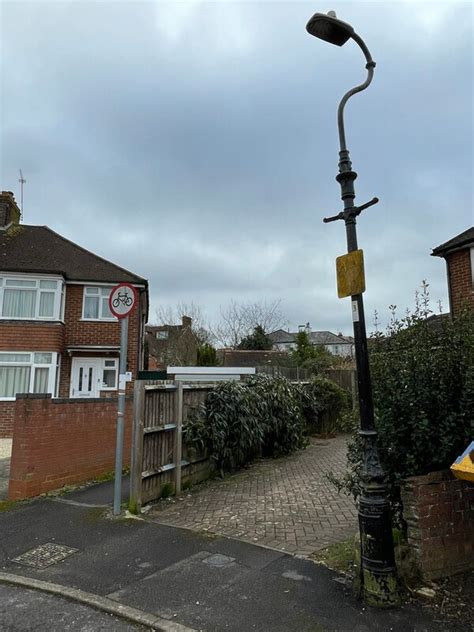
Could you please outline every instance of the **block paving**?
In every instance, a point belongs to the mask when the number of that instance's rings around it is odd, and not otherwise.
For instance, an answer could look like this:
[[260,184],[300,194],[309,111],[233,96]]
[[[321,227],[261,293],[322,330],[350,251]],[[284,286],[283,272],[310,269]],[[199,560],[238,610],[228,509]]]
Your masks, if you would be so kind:
[[223,480],[217,479],[204,483],[176,498],[171,498],[158,502],[148,514],[151,519],[162,524],[223,535],[286,552],[307,557],[314,552],[352,536],[357,531],[357,511],[352,497],[339,493],[325,475],[330,472],[339,475],[346,470],[346,437],[341,436],[331,439],[313,439],[306,449],[290,456],[278,459],[262,459],[234,475]]

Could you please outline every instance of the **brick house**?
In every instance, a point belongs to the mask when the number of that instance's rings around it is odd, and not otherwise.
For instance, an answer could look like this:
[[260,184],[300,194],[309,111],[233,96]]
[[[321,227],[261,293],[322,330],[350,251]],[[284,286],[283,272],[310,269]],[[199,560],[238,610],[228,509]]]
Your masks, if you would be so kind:
[[190,317],[183,315],[181,325],[146,325],[146,339],[148,370],[159,369],[166,369],[169,365],[178,366],[195,366],[197,361],[197,354],[198,342],[192,328],[192,320]]
[[304,331],[308,336],[310,343],[316,347],[322,347],[334,355],[344,357],[354,357],[355,353],[354,340],[351,336],[343,336],[342,333],[337,334],[327,331],[312,331],[308,322],[306,325],[299,325],[299,332],[291,332],[280,329],[270,333],[269,336],[273,345],[273,349],[277,351],[288,352],[296,349],[297,333]]
[[452,315],[456,315],[465,306],[469,306],[474,310],[474,227],[472,227],[442,244],[432,250],[432,256],[436,256],[444,258],[446,262],[450,311]]
[[11,192],[0,192],[0,436],[11,436],[16,393],[51,393],[53,397],[94,398],[114,395],[118,385],[118,367],[120,343],[120,326],[108,309],[108,297],[113,286],[120,282],[128,282],[135,286],[139,297],[138,306],[129,317],[128,370],[135,374],[143,365],[144,328],[148,313],[148,284],[146,280],[88,251],[44,226],[24,225],[20,223],[20,211]]

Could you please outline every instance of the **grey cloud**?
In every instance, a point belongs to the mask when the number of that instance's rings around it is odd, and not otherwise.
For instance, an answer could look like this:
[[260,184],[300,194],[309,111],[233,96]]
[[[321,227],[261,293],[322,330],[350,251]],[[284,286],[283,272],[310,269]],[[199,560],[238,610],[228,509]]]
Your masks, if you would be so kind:
[[[333,260],[346,249],[343,223],[323,225],[321,216],[338,212],[336,107],[343,92],[364,77],[363,63],[357,49],[328,47],[305,34],[304,24],[318,6],[308,3],[123,3],[39,3],[5,3],[2,9],[2,189],[15,189],[20,166],[26,174],[26,222],[47,224],[90,249],[149,278],[153,304],[194,300],[214,316],[229,299],[282,298],[291,323],[311,321],[319,328],[351,330],[347,303],[336,298]],[[378,65],[372,87],[348,103],[347,132],[355,169],[358,202],[379,195],[380,205],[367,211],[359,223],[359,241],[365,252],[367,271],[367,314],[390,303],[411,305],[413,293],[422,278],[430,279],[433,293],[447,305],[444,262],[429,256],[430,249],[472,224],[472,23],[466,16],[473,9],[464,3],[427,4],[426,13],[415,3],[352,3],[335,3],[339,15],[352,23],[368,41]]]

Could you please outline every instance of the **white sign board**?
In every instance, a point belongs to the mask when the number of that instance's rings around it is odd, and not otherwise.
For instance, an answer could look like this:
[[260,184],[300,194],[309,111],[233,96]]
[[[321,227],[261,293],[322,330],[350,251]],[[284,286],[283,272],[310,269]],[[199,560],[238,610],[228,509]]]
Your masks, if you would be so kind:
[[136,288],[130,284],[126,283],[121,283],[113,288],[109,297],[109,306],[110,310],[114,316],[120,319],[128,316],[136,306],[138,298],[138,294]]

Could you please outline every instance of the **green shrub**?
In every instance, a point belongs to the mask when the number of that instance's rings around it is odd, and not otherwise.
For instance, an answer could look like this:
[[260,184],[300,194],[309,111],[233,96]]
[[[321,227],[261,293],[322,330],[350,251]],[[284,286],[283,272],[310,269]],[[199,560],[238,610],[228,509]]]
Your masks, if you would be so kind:
[[346,400],[345,392],[332,382],[323,378],[317,378],[310,385],[295,384],[284,378],[258,375],[245,382],[226,382],[218,384],[209,394],[205,405],[188,420],[186,427],[186,443],[195,445],[205,450],[216,463],[221,472],[238,469],[258,456],[274,457],[289,453],[306,446],[306,429],[332,409],[338,412],[344,408]]
[[[376,428],[378,432],[378,449],[390,489],[394,509],[399,508],[401,483],[406,477],[420,475],[449,467],[472,439],[474,427],[474,312],[466,312],[454,319],[448,318],[426,319],[426,311],[417,312],[400,320],[393,318],[386,337],[378,336],[372,341],[370,358]],[[350,467],[348,475],[337,483],[357,496],[360,489],[360,471],[362,459],[362,444],[356,433],[349,447],[348,458]]]
[[249,380],[248,387],[261,404],[259,425],[263,427],[264,432],[261,449],[263,456],[280,456],[304,447],[305,443],[305,420],[303,414],[299,392],[296,385],[285,378],[260,375]]
[[297,385],[300,397],[300,402],[307,425],[309,433],[329,433],[349,431],[352,427],[352,422],[348,421],[350,396],[347,392],[331,380],[320,376],[315,376],[309,384],[301,384]]

